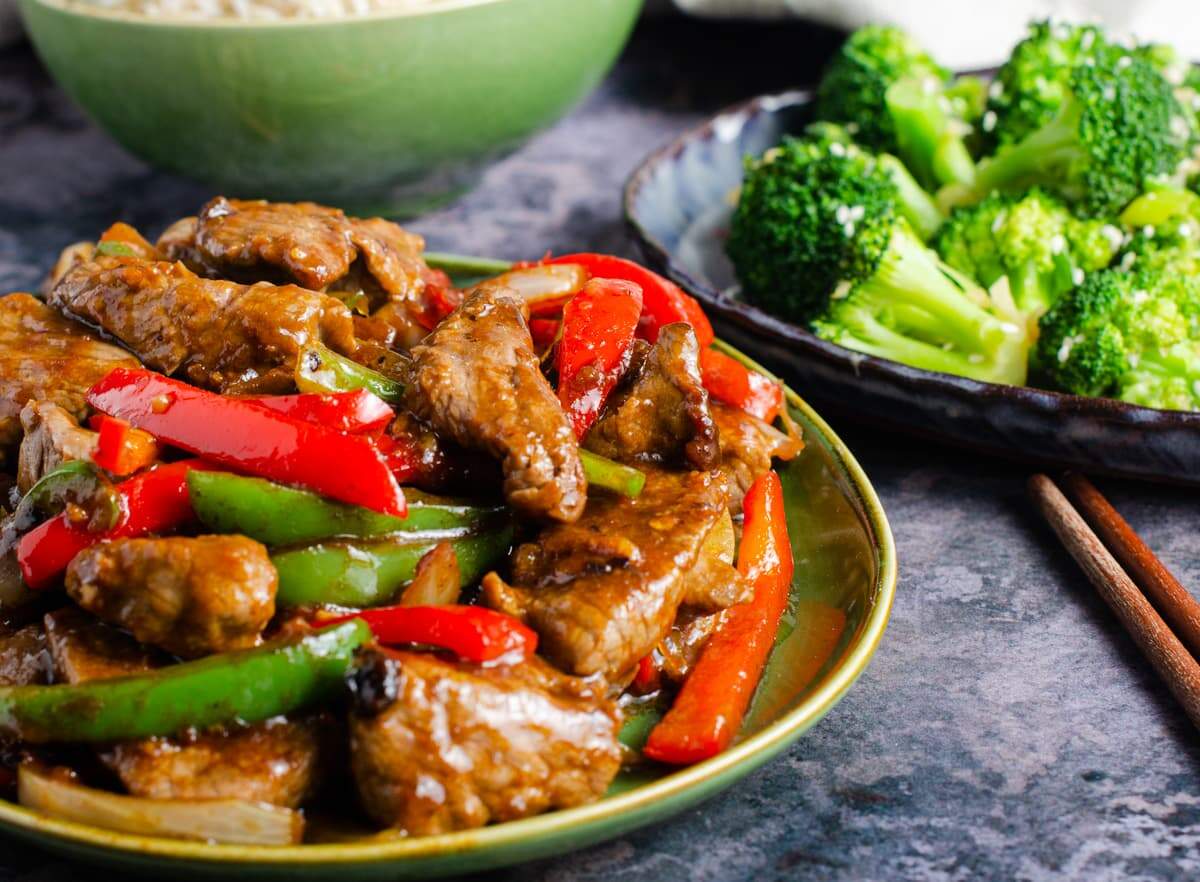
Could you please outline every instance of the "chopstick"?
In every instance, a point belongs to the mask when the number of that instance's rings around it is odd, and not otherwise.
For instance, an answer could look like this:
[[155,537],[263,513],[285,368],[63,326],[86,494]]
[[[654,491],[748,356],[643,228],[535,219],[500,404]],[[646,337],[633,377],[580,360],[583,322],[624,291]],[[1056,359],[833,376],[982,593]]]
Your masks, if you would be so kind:
[[1089,480],[1079,473],[1068,473],[1062,477],[1061,483],[1084,517],[1131,577],[1140,587],[1194,657],[1200,660],[1200,605]]
[[1166,684],[1193,724],[1200,728],[1200,665],[1157,612],[1138,587],[1050,478],[1039,473],[1031,477],[1028,486],[1031,498],[1065,547],[1121,622],[1123,626]]

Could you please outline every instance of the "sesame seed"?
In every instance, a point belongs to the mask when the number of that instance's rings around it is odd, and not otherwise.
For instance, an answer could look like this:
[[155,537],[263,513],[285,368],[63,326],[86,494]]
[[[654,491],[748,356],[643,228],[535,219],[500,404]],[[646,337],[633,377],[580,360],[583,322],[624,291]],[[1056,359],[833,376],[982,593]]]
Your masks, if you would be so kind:
[[1132,268],[1136,260],[1136,254],[1132,252],[1127,252],[1122,258],[1119,264],[1119,268],[1122,270],[1127,271]]
[[1129,56],[1122,56],[1116,63],[1115,67],[1118,71],[1126,69],[1133,63],[1133,59]]
[[1072,280],[1074,285],[1077,286],[1081,285],[1085,279],[1085,273],[1083,269],[1079,267],[1075,267],[1072,271]]
[[1004,93],[1004,86],[1001,80],[993,80],[988,87],[988,94],[991,99],[999,99]]
[[830,154],[837,157],[844,157],[846,154],[846,149],[844,145],[838,142],[834,142],[830,144],[829,149]]
[[1067,247],[1066,237],[1061,234],[1055,234],[1049,243],[1052,254],[1059,254],[1065,251]]
[[986,132],[990,132],[995,129],[997,122],[997,116],[995,112],[991,110],[987,110],[984,114],[981,120],[981,127]]
[[1156,228],[1152,225],[1144,225],[1141,231],[1143,237],[1148,238],[1154,238],[1156,233]]
[[1089,29],[1084,32],[1080,40],[1080,48],[1084,51],[1089,50],[1093,45],[1095,37],[1095,32]]
[[1122,231],[1114,225],[1106,224],[1101,228],[1100,232],[1108,241],[1113,249],[1120,248],[1124,237]]

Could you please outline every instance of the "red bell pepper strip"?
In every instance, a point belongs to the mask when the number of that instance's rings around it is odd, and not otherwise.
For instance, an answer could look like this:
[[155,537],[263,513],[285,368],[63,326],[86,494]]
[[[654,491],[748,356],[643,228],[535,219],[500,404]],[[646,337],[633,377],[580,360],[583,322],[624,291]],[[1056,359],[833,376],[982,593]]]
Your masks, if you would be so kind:
[[23,536],[17,546],[17,559],[25,583],[32,589],[43,589],[54,583],[78,552],[102,540],[125,537],[135,537],[168,531],[191,520],[193,516],[186,479],[189,470],[208,467],[199,460],[184,460],[145,471],[117,485],[125,514],[117,526],[106,532],[91,532],[82,524],[73,524],[66,511],[43,523]]
[[252,397],[244,399],[272,411],[290,417],[352,434],[369,433],[385,428],[395,416],[393,410],[380,398],[365,388],[352,391],[326,394],[306,393],[291,395]]
[[386,645],[407,644],[426,644],[451,651],[464,660],[476,663],[490,662],[511,655],[515,658],[523,658],[535,652],[537,645],[537,634],[513,617],[483,607],[462,605],[443,606],[398,606],[374,608],[332,619],[321,618],[322,627],[359,617],[367,623],[378,642]]
[[407,511],[403,493],[380,453],[368,438],[348,434],[264,409],[254,402],[218,395],[143,369],[116,368],[90,389],[87,402],[98,411],[125,419],[163,441],[240,472],[310,489],[330,498],[403,518]]
[[591,279],[563,308],[562,335],[557,351],[558,397],[578,438],[583,438],[598,417],[605,402],[626,367],[642,307],[642,293],[639,285],[621,280]]
[[689,764],[709,758],[724,750],[738,732],[771,651],[781,617],[787,608],[793,565],[780,480],[772,471],[752,483],[744,502],[744,527],[736,568],[754,585],[755,592],[752,601],[729,608],[705,647],[670,710],[651,733],[642,752],[651,759],[670,764]]
[[398,483],[412,483],[418,479],[431,477],[427,473],[437,464],[421,450],[419,442],[407,437],[388,434],[384,434],[374,438],[374,445]]
[[156,440],[148,433],[134,428],[126,421],[98,413],[89,420],[89,425],[98,432],[97,446],[91,457],[97,466],[117,476],[130,475],[154,463],[159,457],[159,447]]
[[783,391],[781,386],[762,374],[749,369],[733,358],[717,350],[710,348],[702,350],[700,360],[703,384],[711,396],[721,402],[741,409],[771,424],[777,417],[783,405]]
[[544,259],[541,263],[558,264],[577,264],[583,266],[593,278],[618,279],[633,282],[643,289],[643,312],[638,335],[651,342],[656,341],[661,326],[680,321],[691,324],[702,348],[709,347],[715,338],[712,326],[699,303],[672,281],[630,260],[610,255],[591,253],[579,253]]
[[639,661],[632,685],[639,694],[647,694],[657,690],[660,685],[660,674],[653,653],[644,657]]
[[530,332],[535,348],[539,352],[545,352],[557,339],[561,323],[558,319],[536,318],[531,318],[528,323]]
[[462,303],[462,292],[455,289],[449,275],[441,270],[426,267],[422,269],[421,276],[425,284],[421,299],[422,301],[420,308],[415,314],[418,323],[427,330],[431,330]]

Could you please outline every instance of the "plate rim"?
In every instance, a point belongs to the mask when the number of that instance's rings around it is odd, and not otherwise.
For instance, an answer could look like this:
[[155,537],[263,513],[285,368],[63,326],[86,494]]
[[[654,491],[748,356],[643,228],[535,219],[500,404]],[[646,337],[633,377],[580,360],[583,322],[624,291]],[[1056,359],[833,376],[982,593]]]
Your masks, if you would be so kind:
[[[896,592],[898,566],[894,538],[884,508],[864,470],[845,443],[804,399],[784,383],[787,405],[801,412],[816,429],[821,439],[808,439],[808,443],[824,443],[846,484],[847,496],[857,505],[879,563],[874,582],[874,602],[854,646],[811,695],[774,723],[715,757],[668,774],[652,782],[590,804],[473,830],[410,838],[382,835],[351,842],[266,846],[217,844],[124,833],[49,816],[0,798],[0,832],[35,838],[43,848],[59,845],[104,851],[108,857],[164,858],[216,869],[240,864],[299,869],[405,862],[481,854],[570,834],[574,829],[612,822],[623,816],[647,812],[662,802],[673,803],[664,814],[673,814],[700,800],[773,758],[825,715],[839,701],[869,665],[887,628]],[[722,340],[716,343],[751,367],[779,381],[770,371]],[[602,834],[588,842],[610,838]],[[626,829],[640,824],[637,818]],[[506,865],[503,860],[487,866]]]
[[[622,213],[625,225],[647,260],[727,320],[744,329],[790,345],[859,375],[868,373],[893,383],[926,385],[948,395],[977,401],[993,398],[1015,401],[1049,416],[1077,415],[1129,426],[1153,426],[1163,430],[1200,430],[1200,412],[1152,408],[1103,397],[1074,395],[1030,386],[987,382],[905,365],[900,362],[860,353],[818,337],[803,326],[784,320],[745,301],[735,300],[709,282],[684,269],[673,254],[642,222],[637,207],[642,190],[661,167],[677,159],[689,146],[703,140],[720,137],[721,130],[734,126],[740,132],[752,117],[787,107],[799,107],[814,101],[813,89],[791,89],[757,95],[725,107],[685,130],[644,157],[627,178],[622,193]],[[987,75],[994,72],[991,68],[965,72],[972,75]]]

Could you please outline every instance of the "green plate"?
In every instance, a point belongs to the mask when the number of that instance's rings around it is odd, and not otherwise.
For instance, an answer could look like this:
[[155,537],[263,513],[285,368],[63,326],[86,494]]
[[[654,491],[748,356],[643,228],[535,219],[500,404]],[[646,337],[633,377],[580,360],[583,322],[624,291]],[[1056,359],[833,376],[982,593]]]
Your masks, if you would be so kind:
[[[327,830],[320,834],[325,841],[293,847],[249,847],[141,837],[54,819],[0,800],[0,829],[62,855],[163,875],[287,879],[393,880],[463,873],[512,864],[580,848],[671,816],[726,788],[785,749],[832,708],[867,666],[885,630],[895,590],[896,560],[891,532],[878,498],[856,460],[820,417],[790,389],[787,398],[791,413],[804,430],[807,446],[800,456],[780,468],[796,565],[790,609],[739,740],[725,754],[677,771],[664,767],[621,774],[605,798],[594,804],[472,831],[418,838]],[[762,368],[735,350],[726,350],[756,370]],[[634,719],[630,725],[645,728],[646,719]]]

